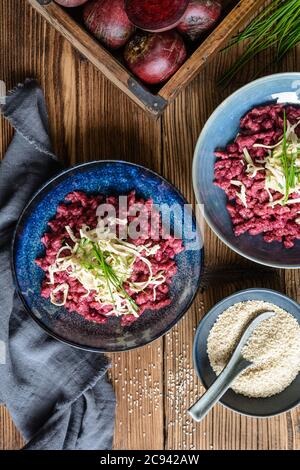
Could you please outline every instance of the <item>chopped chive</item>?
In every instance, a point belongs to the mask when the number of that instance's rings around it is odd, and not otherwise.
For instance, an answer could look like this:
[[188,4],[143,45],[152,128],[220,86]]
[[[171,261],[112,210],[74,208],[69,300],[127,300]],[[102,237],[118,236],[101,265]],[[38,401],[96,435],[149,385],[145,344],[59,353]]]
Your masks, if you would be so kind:
[[285,179],[285,190],[284,205],[288,201],[291,189],[295,188],[296,178],[297,173],[296,162],[296,158],[293,153],[294,152],[289,152],[289,148],[287,140],[287,121],[286,112],[284,109],[283,114],[283,140],[282,147],[281,162],[284,173]]
[[113,269],[105,260],[102,250],[96,247],[95,243],[92,243],[94,253],[96,257],[99,262],[110,292],[114,304],[110,283],[116,288],[116,289],[120,291],[131,304],[135,311],[138,311],[138,307],[137,305],[124,288],[123,284],[119,278],[118,278]]
[[290,190],[289,183],[289,169],[287,151],[287,137],[286,133],[287,129],[287,123],[286,112],[284,109],[283,114],[283,140],[282,153],[281,160],[285,176],[286,187],[285,188],[285,197],[284,202],[287,202],[289,195],[289,188]]
[[102,251],[100,250],[99,249],[100,253],[98,251],[94,243],[93,246],[93,250],[95,254],[97,259],[99,262],[104,276],[109,290],[113,305],[115,304],[111,289],[109,277],[107,273],[106,264],[103,255]]
[[233,39],[225,49],[229,48],[236,44],[247,41],[247,45],[245,50],[241,56],[219,80],[220,85],[226,85],[230,83],[232,79],[244,66],[248,62],[255,57],[261,52],[272,46],[276,49],[274,56],[276,62],[280,61],[286,53],[300,42],[300,0],[273,0],[270,5],[264,8],[257,16],[243,31],[233,38]]

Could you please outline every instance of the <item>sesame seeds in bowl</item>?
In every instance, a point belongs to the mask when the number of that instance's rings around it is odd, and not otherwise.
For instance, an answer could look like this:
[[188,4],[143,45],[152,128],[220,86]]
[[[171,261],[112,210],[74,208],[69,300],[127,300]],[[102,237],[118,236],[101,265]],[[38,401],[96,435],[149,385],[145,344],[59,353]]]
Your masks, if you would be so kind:
[[252,334],[242,352],[243,357],[254,364],[241,373],[239,377],[234,381],[232,388],[236,393],[255,398],[265,398],[282,392],[295,380],[300,370],[300,326],[296,319],[286,311],[271,303],[258,300],[250,300],[237,303],[225,310],[218,318],[209,334],[207,345],[207,350],[211,366],[218,376],[227,364],[240,338],[250,322],[262,312],[267,311],[275,312],[275,316],[262,322]]
[[253,363],[234,382],[231,389],[222,397],[221,403],[227,407],[242,414],[258,417],[269,417],[289,410],[300,403],[300,306],[294,301],[281,293],[267,289],[248,289],[236,293],[226,298],[213,307],[200,323],[196,333],[194,344],[194,363],[197,373],[205,387],[209,388],[228,361],[236,345],[247,326],[256,316],[264,311],[273,310],[276,315],[272,318],[264,321],[251,336],[242,352],[245,358]]

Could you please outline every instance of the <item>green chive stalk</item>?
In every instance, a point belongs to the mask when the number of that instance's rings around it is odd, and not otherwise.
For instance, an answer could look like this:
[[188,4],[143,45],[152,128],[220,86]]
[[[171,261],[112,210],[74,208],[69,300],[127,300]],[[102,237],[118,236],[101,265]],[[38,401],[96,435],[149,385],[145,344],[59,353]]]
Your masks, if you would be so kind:
[[226,86],[232,79],[247,63],[261,52],[271,47],[275,47],[275,62],[279,62],[293,47],[300,43],[300,0],[273,0],[243,31],[233,38],[226,49],[231,47],[236,44],[246,41],[247,45],[245,51],[225,74],[220,78],[219,83]]
[[293,154],[288,151],[287,128],[287,123],[288,123],[286,115],[286,111],[284,109],[283,114],[283,140],[282,147],[281,164],[284,172],[285,178],[285,196],[282,204],[286,204],[289,198],[290,190],[295,188],[296,171],[295,158]]
[[93,251],[96,258],[101,268],[103,274],[106,280],[107,284],[113,303],[114,303],[113,295],[112,294],[111,285],[113,285],[117,291],[123,294],[125,298],[129,301],[133,309],[137,312],[138,310],[138,306],[130,296],[125,289],[122,282],[115,273],[113,269],[106,261],[103,253],[101,249],[94,243],[92,243]]
[[289,187],[289,167],[287,151],[287,134],[286,136],[287,130],[287,125],[286,112],[284,109],[284,119],[283,140],[283,148],[282,152],[281,161],[285,176],[286,187],[285,190],[285,198],[284,200],[285,204],[288,200],[289,196],[290,185]]

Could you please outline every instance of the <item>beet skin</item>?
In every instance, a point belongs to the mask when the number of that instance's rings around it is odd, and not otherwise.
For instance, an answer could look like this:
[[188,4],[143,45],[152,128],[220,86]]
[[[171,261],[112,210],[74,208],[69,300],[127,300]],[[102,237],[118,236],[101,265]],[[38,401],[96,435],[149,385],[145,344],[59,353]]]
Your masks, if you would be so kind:
[[173,75],[179,68],[185,60],[187,55],[185,46],[183,41],[179,34],[175,31],[169,31],[160,33],[138,33],[126,46],[124,55],[127,65],[132,72],[144,82],[150,84],[157,84],[165,81]]
[[125,45],[133,33],[135,29],[134,25],[129,20],[124,7],[124,0],[94,0],[86,4],[84,8],[83,15],[84,22],[88,30],[105,45],[110,49],[117,49]]

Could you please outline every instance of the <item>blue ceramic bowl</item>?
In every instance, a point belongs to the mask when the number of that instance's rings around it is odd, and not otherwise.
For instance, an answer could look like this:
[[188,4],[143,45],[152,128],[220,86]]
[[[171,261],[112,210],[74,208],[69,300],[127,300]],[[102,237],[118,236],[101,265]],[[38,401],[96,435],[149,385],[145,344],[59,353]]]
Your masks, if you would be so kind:
[[[170,206],[176,203],[182,207],[187,203],[181,194],[168,182],[157,174],[141,166],[119,161],[97,161],[76,166],[56,176],[37,192],[24,210],[16,228],[13,246],[13,266],[15,279],[19,294],[26,308],[32,317],[43,329],[56,338],[74,346],[98,352],[123,351],[142,346],[166,333],[184,314],[192,303],[199,284],[203,258],[201,238],[193,214],[190,214],[190,229],[196,233],[196,249],[184,251],[176,257],[178,272],[174,278],[171,287],[171,305],[158,311],[147,311],[134,323],[128,327],[120,327],[120,319],[112,318],[104,325],[95,324],[86,320],[76,313],[68,313],[64,308],[52,305],[49,300],[41,297],[40,293],[44,272],[35,264],[35,259],[43,254],[43,246],[40,240],[47,227],[47,222],[55,216],[57,206],[70,191],[80,190],[90,193],[101,193],[107,195],[125,195],[135,188],[138,196],[153,199],[155,204],[165,203]],[[178,229],[182,221],[176,216],[172,216],[171,229]],[[189,234],[186,230],[187,235],[182,238],[187,247]]]
[[[210,387],[217,377],[210,365],[207,350],[207,340],[210,331],[220,314],[236,303],[251,300],[259,300],[272,303],[285,310],[295,317],[300,324],[300,305],[288,297],[278,292],[267,289],[258,288],[256,289],[249,289],[238,292],[224,299],[213,307],[206,315],[199,325],[195,336],[193,348],[193,356],[194,366],[198,375],[206,389]],[[249,398],[234,392],[233,390],[229,389],[220,401],[225,406],[236,412],[246,415],[256,417],[270,417],[288,411],[300,403],[300,373],[291,385],[279,394],[266,398]]]
[[206,221],[219,238],[233,250],[245,257],[255,262],[274,267],[283,268],[300,268],[300,241],[297,241],[293,249],[285,249],[281,243],[275,242],[269,244],[264,241],[262,235],[252,236],[245,234],[236,238],[233,232],[231,220],[226,208],[226,196],[223,190],[213,185],[214,177],[215,149],[224,147],[233,140],[238,132],[240,118],[255,106],[271,102],[296,103],[300,105],[300,73],[284,73],[269,76],[259,79],[241,88],[225,100],[214,112],[208,120],[201,133],[195,149],[193,165],[193,184],[197,199]]

